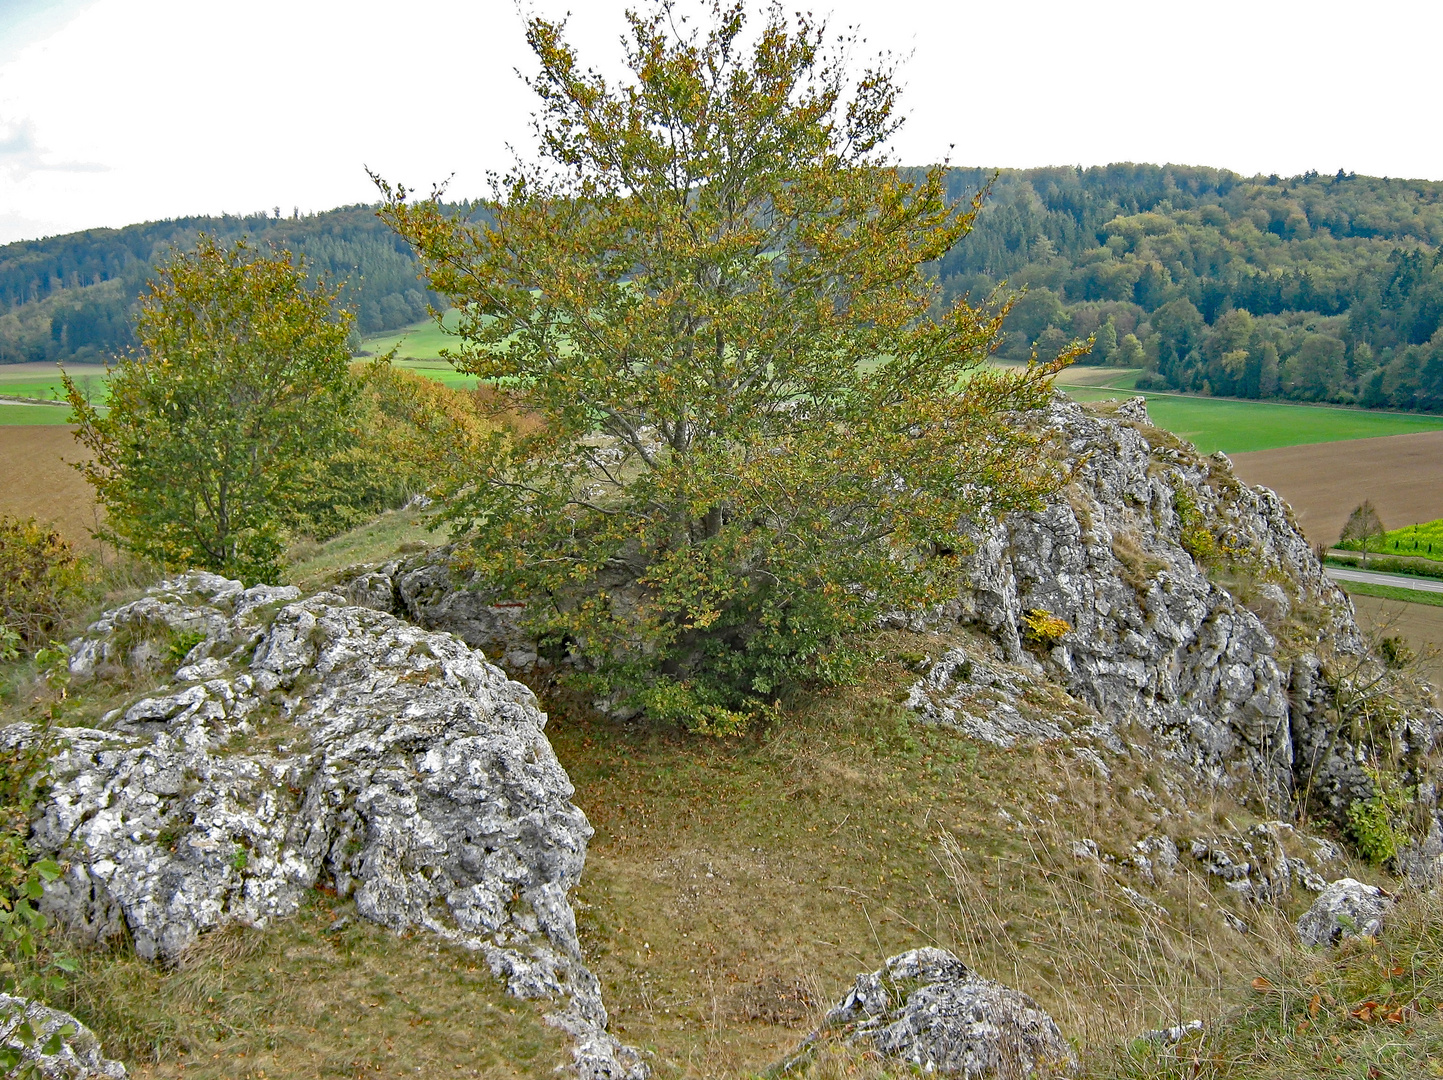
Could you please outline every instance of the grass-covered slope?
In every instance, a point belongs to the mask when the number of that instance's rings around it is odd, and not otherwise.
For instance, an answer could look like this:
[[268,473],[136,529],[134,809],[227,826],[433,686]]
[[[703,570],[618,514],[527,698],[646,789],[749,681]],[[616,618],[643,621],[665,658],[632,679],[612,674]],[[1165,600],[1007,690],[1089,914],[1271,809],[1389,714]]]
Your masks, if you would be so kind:
[[[788,699],[775,723],[740,740],[713,740],[637,723],[610,722],[548,684],[539,687],[552,716],[547,732],[596,831],[575,903],[586,960],[599,977],[616,1035],[648,1051],[656,1077],[753,1077],[792,1049],[856,975],[902,949],[933,943],[952,949],[978,972],[1030,993],[1056,1018],[1092,1076],[1288,1076],[1287,1025],[1302,1020],[1295,1011],[1270,1021],[1274,999],[1251,988],[1258,977],[1279,988],[1306,977],[1288,926],[1311,898],[1297,887],[1275,908],[1246,904],[1189,854],[1189,839],[1241,835],[1265,816],[1244,791],[1230,792],[1168,766],[1138,730],[1122,752],[1104,755],[1071,740],[1001,749],[941,727],[922,727],[904,701],[921,668],[954,645],[983,646],[961,629],[944,632],[889,631],[874,643],[874,660],[858,685]],[[146,966],[127,947],[101,952],[74,946],[82,971],[56,1003],[72,1010],[140,1075],[203,1077],[427,1075],[550,1076],[565,1045],[534,1008],[504,997],[476,959],[421,934],[400,937],[358,921],[352,905],[318,889],[298,917],[212,936],[175,970]],[[343,578],[347,568],[441,540],[415,512],[402,512],[297,554],[289,579],[313,591]],[[1383,1061],[1381,1076],[1425,1075],[1434,1028],[1388,1025],[1339,1020],[1315,1044],[1349,1063]],[[23,665],[7,668],[2,720],[33,718],[54,705],[63,724],[91,722],[141,687],[56,701]],[[1212,1022],[1195,1061],[1135,1043],[1139,1032],[1198,1018]],[[1176,870],[1147,878],[1134,866],[1137,840],[1168,835],[1182,851]],[[1018,667],[1027,707],[1049,713],[1086,709]],[[1404,1002],[1345,974],[1333,998],[1356,1009],[1367,995],[1392,1009]],[[880,1063],[832,1055],[817,1065],[817,1076],[879,1074]],[[1390,883],[1365,867],[1334,861],[1321,869]],[[1289,856],[1316,859],[1305,840],[1286,833]]]

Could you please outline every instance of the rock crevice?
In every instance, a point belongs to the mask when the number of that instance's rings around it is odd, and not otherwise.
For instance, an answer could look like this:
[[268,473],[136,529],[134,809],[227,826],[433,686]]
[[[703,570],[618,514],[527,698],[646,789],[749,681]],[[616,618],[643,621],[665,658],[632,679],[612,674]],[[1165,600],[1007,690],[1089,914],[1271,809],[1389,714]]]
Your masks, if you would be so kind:
[[[53,783],[31,834],[37,852],[63,860],[67,873],[46,889],[44,908],[81,933],[98,940],[128,930],[140,956],[177,961],[198,934],[232,922],[258,926],[297,910],[304,891],[328,880],[366,918],[400,931],[418,926],[480,953],[515,996],[558,1000],[554,1020],[574,1035],[578,1071],[584,1076],[641,1077],[646,1072],[636,1053],[609,1036],[598,982],[582,960],[569,894],[580,878],[591,829],[543,732],[546,720],[532,693],[450,634],[430,632],[329,592],[302,599],[294,589],[243,586],[215,575],[194,573],[163,583],[138,601],[108,613],[72,645],[72,676],[80,681],[139,667],[165,676],[168,681],[88,728],[63,729],[50,769]],[[37,737],[23,724],[0,733],[11,746]]]

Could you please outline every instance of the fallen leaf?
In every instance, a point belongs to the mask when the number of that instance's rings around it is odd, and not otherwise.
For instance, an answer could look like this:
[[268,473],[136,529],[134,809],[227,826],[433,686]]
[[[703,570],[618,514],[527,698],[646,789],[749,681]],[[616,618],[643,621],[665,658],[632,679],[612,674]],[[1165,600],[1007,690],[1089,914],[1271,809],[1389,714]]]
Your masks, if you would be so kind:
[[1404,1019],[1404,1011],[1401,1007],[1397,1007],[1387,1014],[1385,1018],[1387,1022],[1397,1024],[1403,1023]]
[[1308,1007],[1309,1016],[1315,1018],[1318,1014],[1321,1004],[1321,994],[1314,993],[1310,1001]]
[[1270,992],[1274,989],[1273,985],[1267,978],[1259,976],[1253,979],[1251,984],[1254,990],[1260,993],[1266,993]]

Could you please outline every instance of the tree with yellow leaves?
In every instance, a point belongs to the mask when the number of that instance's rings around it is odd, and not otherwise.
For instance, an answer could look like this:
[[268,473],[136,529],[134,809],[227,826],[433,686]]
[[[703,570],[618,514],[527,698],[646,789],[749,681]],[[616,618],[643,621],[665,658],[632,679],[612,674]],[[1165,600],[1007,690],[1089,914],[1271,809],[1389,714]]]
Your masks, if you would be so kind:
[[416,249],[435,288],[461,312],[456,365],[497,387],[499,406],[532,422],[498,431],[448,504],[478,570],[526,607],[537,636],[569,651],[592,688],[616,704],[707,732],[735,732],[791,688],[849,678],[880,612],[934,602],[953,588],[962,521],[1035,505],[1056,480],[1039,436],[1021,421],[1050,394],[1050,376],[1075,354],[1009,373],[987,365],[1005,310],[959,302],[940,312],[926,267],[967,234],[980,204],[949,205],[942,166],[906,172],[890,162],[884,147],[899,125],[895,71],[886,63],[852,74],[845,44],[829,49],[824,24],[768,8],[751,34],[744,5],[715,2],[707,26],[691,27],[671,2],[629,17],[625,81],[615,85],[581,65],[560,24],[532,17],[526,33],[537,61],[539,158],[499,178],[488,221],[466,220],[381,179],[385,216]]

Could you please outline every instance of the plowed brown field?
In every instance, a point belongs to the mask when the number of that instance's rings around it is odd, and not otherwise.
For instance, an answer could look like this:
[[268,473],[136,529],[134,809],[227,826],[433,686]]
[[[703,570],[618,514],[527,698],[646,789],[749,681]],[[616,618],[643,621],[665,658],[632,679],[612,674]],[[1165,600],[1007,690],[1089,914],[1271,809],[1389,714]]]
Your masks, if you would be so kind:
[[1388,530],[1443,517],[1443,430],[1395,436],[1296,446],[1230,455],[1239,477],[1251,484],[1259,484],[1275,489],[1292,507],[1300,525],[1313,544],[1335,544],[1350,512],[1365,499],[1371,500]]
[[96,509],[91,489],[78,472],[65,463],[87,457],[86,451],[72,438],[72,427],[60,425],[0,426],[0,512],[56,525],[63,535],[79,546],[94,547],[89,531],[97,525]]
[[1443,686],[1443,607],[1402,602],[1361,595],[1351,595],[1360,627],[1383,634],[1400,636],[1420,655],[1422,672],[1437,686]]

